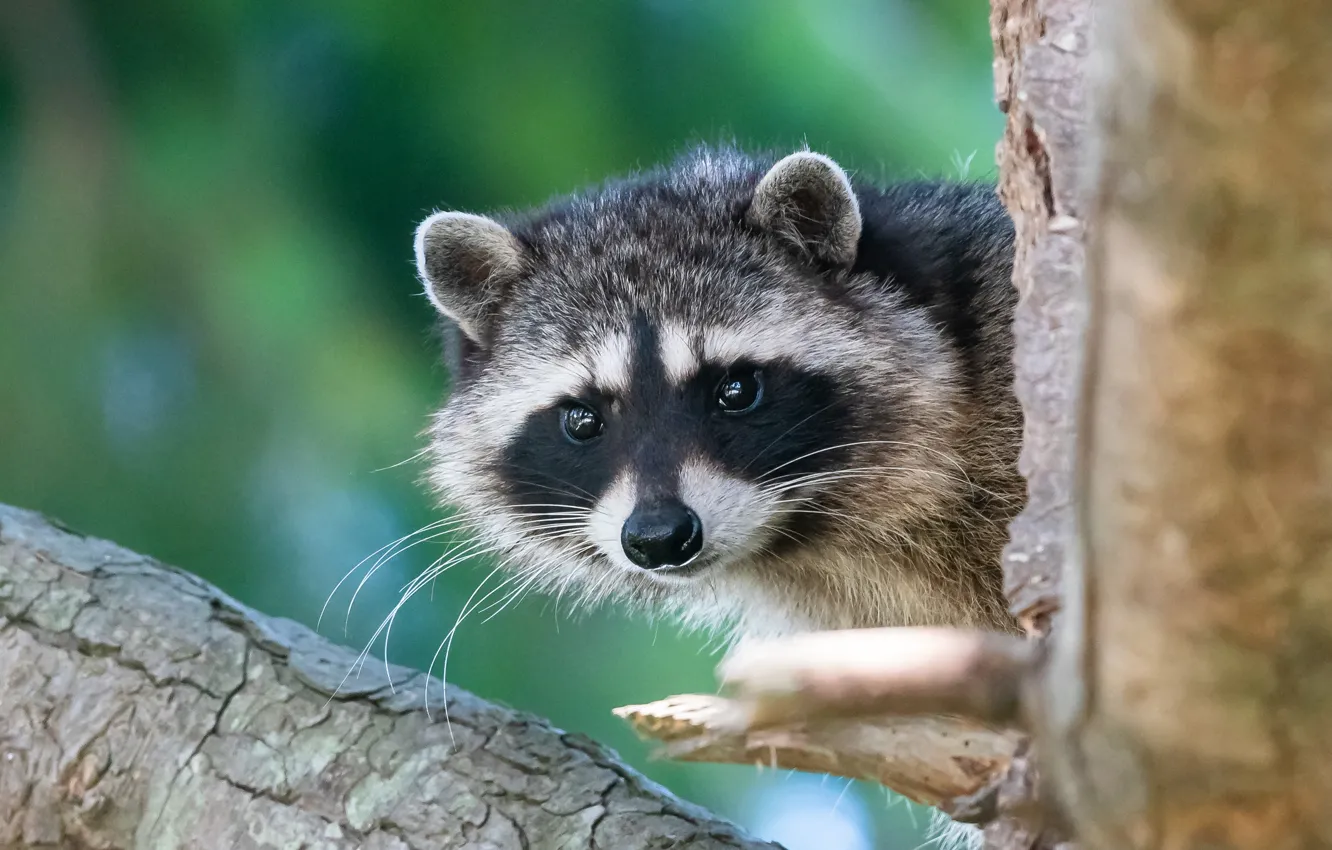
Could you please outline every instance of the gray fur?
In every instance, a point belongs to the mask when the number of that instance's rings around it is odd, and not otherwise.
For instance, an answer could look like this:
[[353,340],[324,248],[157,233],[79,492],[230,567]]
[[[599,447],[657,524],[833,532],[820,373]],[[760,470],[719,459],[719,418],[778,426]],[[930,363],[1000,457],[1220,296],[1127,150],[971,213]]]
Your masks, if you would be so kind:
[[441,313],[454,321],[460,329],[476,340],[508,283],[522,272],[523,260],[522,247],[504,226],[488,218],[467,213],[439,212],[428,217],[418,228],[415,243],[417,268],[429,298]]
[[[471,346],[457,371],[452,396],[431,424],[431,482],[443,501],[458,508],[519,579],[551,592],[572,591],[589,603],[613,598],[679,614],[685,622],[749,635],[872,625],[949,624],[1015,629],[1003,598],[999,553],[1025,494],[1016,466],[1022,419],[1011,389],[1012,228],[991,189],[925,183],[883,188],[850,181],[835,162],[806,152],[779,160],[703,148],[662,169],[564,199],[533,213],[488,226],[447,227],[434,242],[426,226],[420,269],[433,300],[447,317],[464,325]],[[736,469],[722,469],[686,449],[667,486],[651,480],[629,459],[591,505],[571,507],[544,521],[563,535],[545,540],[510,502],[513,485],[499,462],[537,412],[591,389],[614,396],[643,375],[631,330],[646,321],[660,337],[660,356],[673,387],[709,360],[786,361],[836,382],[856,444],[847,448],[842,471],[777,498]],[[687,490],[702,505],[715,564],[689,577],[650,574],[617,557],[609,535],[645,488],[661,485]],[[793,504],[822,512],[826,521],[810,539],[793,543],[782,537]],[[673,426],[662,420],[630,440],[649,448]]]
[[784,238],[800,250],[834,265],[848,268],[853,264],[861,231],[861,222],[857,200],[849,180],[839,166],[826,156],[802,150],[785,157],[771,168],[756,188],[748,216],[755,224]]

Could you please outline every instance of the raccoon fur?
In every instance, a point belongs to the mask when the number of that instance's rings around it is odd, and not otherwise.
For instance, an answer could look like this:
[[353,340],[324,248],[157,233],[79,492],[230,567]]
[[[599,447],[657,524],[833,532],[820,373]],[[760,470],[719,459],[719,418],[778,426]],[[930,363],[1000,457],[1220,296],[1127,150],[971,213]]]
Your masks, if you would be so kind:
[[668,166],[562,199],[528,214],[497,217],[443,211],[426,218],[416,233],[416,260],[425,291],[449,327],[453,390],[429,428],[430,481],[443,502],[458,510],[519,582],[593,603],[615,599],[678,615],[685,623],[751,637],[820,629],[898,625],[954,625],[1015,630],[1003,596],[999,561],[1008,522],[1022,506],[1025,486],[1016,469],[1022,418],[1012,391],[1012,224],[990,185],[922,181],[882,186],[852,178],[827,156],[803,150],[780,159],[700,147]]

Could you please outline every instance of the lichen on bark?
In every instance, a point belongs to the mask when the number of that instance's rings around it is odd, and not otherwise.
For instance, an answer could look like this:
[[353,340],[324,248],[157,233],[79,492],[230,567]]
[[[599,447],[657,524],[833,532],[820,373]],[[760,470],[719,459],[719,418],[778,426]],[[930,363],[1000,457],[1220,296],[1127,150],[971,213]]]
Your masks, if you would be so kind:
[[298,623],[254,612],[201,580],[105,541],[74,534],[33,513],[0,505],[0,848],[301,848],[388,850],[457,848],[771,848],[647,781],[594,742],[451,687],[448,692],[449,723],[422,710],[422,688],[438,697],[441,683],[414,671],[373,665],[342,685],[356,654],[326,641]]

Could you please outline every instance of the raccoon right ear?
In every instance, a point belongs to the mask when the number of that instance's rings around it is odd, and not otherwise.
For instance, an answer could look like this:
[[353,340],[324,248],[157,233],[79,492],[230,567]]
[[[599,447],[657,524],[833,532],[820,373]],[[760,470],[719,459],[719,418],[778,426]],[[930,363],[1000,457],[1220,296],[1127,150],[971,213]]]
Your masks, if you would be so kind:
[[480,341],[486,323],[509,281],[521,271],[523,260],[523,248],[515,236],[501,224],[487,217],[461,212],[438,212],[426,218],[416,230],[415,253],[418,273],[425,287],[426,294],[438,311],[455,322],[463,333],[474,341]]
[[787,156],[773,165],[757,186],[747,215],[751,223],[780,237],[802,253],[837,266],[851,267],[855,262],[862,224],[857,198],[847,176],[841,167],[829,157],[809,151],[801,151]]

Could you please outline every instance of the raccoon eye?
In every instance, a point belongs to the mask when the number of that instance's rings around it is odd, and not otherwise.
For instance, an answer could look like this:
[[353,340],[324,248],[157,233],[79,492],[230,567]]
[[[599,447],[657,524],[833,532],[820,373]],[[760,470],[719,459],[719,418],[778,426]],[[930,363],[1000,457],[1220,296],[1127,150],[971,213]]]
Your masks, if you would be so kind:
[[599,436],[604,431],[604,423],[596,411],[586,405],[578,403],[570,403],[564,407],[561,418],[561,426],[564,433],[571,441],[578,443],[585,443]]
[[737,373],[728,373],[720,382],[716,391],[717,404],[722,411],[729,414],[740,414],[749,412],[757,406],[763,395],[762,370],[754,369]]

